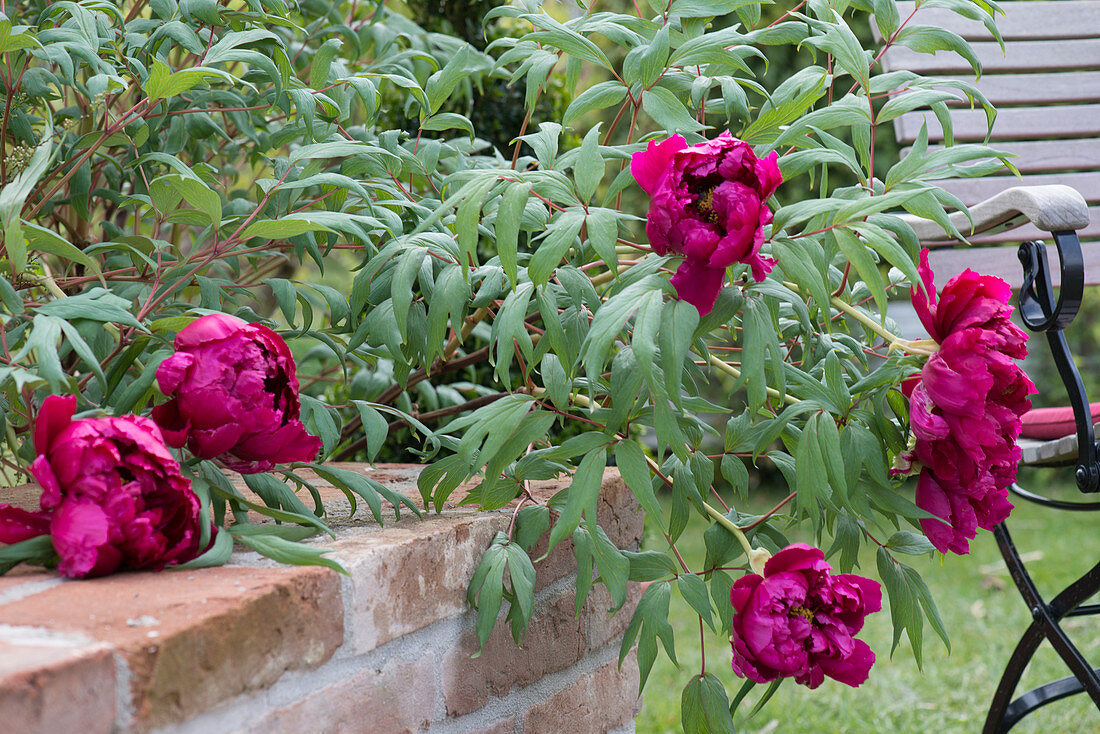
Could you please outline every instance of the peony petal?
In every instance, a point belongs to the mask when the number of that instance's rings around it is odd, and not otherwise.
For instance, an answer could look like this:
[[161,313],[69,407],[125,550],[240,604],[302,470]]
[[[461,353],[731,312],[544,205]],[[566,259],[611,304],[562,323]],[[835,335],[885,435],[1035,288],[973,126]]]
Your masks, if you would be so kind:
[[174,346],[177,351],[186,350],[214,341],[230,338],[248,323],[230,314],[219,313],[208,315],[198,318],[179,332],[174,341]]
[[782,182],[782,175],[777,163],[778,151],[772,151],[768,156],[757,161],[755,171],[758,182],[758,191],[760,199],[765,201],[771,197]]
[[121,560],[120,554],[108,545],[109,529],[108,517],[101,507],[90,502],[78,502],[68,501],[62,503],[52,515],[51,534],[54,546],[60,556],[59,571],[66,576],[76,578],[109,573],[117,568],[118,563],[111,567],[112,562]]
[[51,512],[45,511],[32,512],[4,503],[0,503],[0,543],[7,544],[13,544],[49,533],[50,526]]
[[309,433],[302,422],[294,419],[271,433],[249,437],[240,443],[232,453],[238,458],[245,460],[273,460],[278,463],[286,463],[298,461],[304,462],[313,461],[322,445],[321,439]]
[[940,520],[922,518],[919,522],[922,530],[936,549],[945,553],[950,551],[960,555],[966,555],[969,551],[969,539],[975,538],[977,523],[972,510],[965,503],[954,500],[936,480],[932,473],[925,468],[918,479],[915,498],[915,503],[919,508],[937,516]]
[[35,419],[34,434],[34,444],[38,454],[46,454],[49,450],[52,442],[62,430],[68,426],[76,410],[77,400],[75,396],[70,395],[66,396],[51,395],[46,397]]
[[753,255],[746,259],[746,263],[749,264],[755,281],[760,282],[764,280],[778,262],[773,259],[759,255]]
[[749,599],[756,588],[763,581],[763,577],[757,574],[749,574],[737,579],[731,587],[730,596],[731,604],[735,611],[743,611],[746,607]]
[[181,416],[177,400],[173,399],[166,403],[155,407],[151,410],[151,417],[158,425],[166,443],[173,448],[182,448],[186,443],[191,424]]
[[161,362],[156,371],[156,379],[161,392],[166,395],[173,395],[188,376],[188,372],[195,361],[193,355],[185,352],[177,352]]
[[816,572],[830,571],[831,567],[824,559],[824,554],[822,550],[804,543],[799,542],[790,544],[771,557],[765,564],[764,572],[766,577],[783,573],[794,571],[812,570]]
[[[686,259],[701,263],[708,263],[720,243],[720,236],[716,228],[711,224],[692,219],[685,219],[680,222],[679,235],[681,239],[679,250]],[[723,264],[718,267],[725,267]]]
[[29,467],[30,472],[43,490],[39,500],[41,508],[45,510],[54,508],[61,502],[62,496],[60,484],[46,456],[40,454]]
[[679,299],[689,302],[697,308],[701,316],[708,314],[712,309],[725,280],[725,268],[712,268],[686,259],[679,267],[671,279],[671,283],[676,289]]
[[936,298],[937,294],[934,281],[934,276],[929,263],[929,252],[927,248],[922,248],[920,255],[918,273],[921,277],[923,289],[919,291],[915,288],[911,289],[911,302],[920,320],[933,339],[940,341],[943,335],[939,333],[935,317]]
[[632,155],[630,169],[633,176],[643,190],[651,196],[655,194],[662,179],[666,174],[675,153],[687,147],[686,139],[679,135],[675,135],[659,143],[654,140],[649,141],[646,150],[636,152]]
[[210,430],[192,430],[190,434],[189,447],[196,456],[206,459],[217,458],[232,451],[243,435],[241,427],[235,423],[229,423]]
[[870,670],[875,661],[875,655],[868,645],[860,640],[854,640],[854,648],[851,653],[841,658],[823,657],[816,661],[824,674],[840,682],[856,688],[868,679]]

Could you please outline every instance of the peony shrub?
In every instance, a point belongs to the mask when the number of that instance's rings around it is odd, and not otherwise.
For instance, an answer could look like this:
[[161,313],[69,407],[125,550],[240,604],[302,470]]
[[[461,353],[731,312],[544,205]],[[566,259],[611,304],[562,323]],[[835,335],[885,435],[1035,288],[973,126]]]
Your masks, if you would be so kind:
[[[656,657],[698,640],[676,640],[667,619],[674,586],[703,626],[732,633],[730,668],[685,672],[683,724],[687,731],[731,731],[740,707],[770,699],[778,682],[861,684],[880,655],[857,637],[867,615],[888,607],[896,639],[907,633],[919,660],[925,618],[937,619],[936,604],[906,555],[966,551],[973,537],[1006,517],[1017,435],[1032,385],[1018,367],[1025,336],[1009,323],[1006,286],[974,272],[957,277],[938,295],[904,211],[941,221],[954,202],[930,180],[1002,171],[1003,158],[980,144],[930,149],[924,133],[900,161],[875,152],[900,114],[962,100],[992,110],[971,84],[947,85],[906,72],[876,75],[880,49],[862,41],[871,10],[885,44],[973,56],[965,43],[897,13],[894,3],[620,2],[572,6],[528,0],[489,3],[478,42],[417,26],[418,3],[29,2],[0,7],[0,72],[7,95],[0,122],[0,396],[4,485],[37,482],[39,503],[16,507],[0,489],[0,573],[28,561],[80,578],[126,569],[192,568],[225,563],[235,547],[250,547],[284,562],[338,566],[310,536],[331,531],[313,483],[318,475],[367,507],[372,521],[442,509],[458,485],[477,483],[467,502],[489,511],[511,506],[510,528],[491,543],[469,589],[483,643],[503,612],[518,643],[533,608],[533,549],[570,541],[578,566],[578,606],[598,582],[620,610],[632,581],[648,583],[623,637],[623,657],[636,647],[643,688]],[[603,471],[613,462],[661,543],[645,550],[614,548],[593,512]],[[329,461],[419,461],[419,503]],[[931,339],[906,342],[884,315],[889,297],[908,291]],[[689,565],[677,547],[693,515],[705,522],[706,559]],[[767,471],[783,498],[763,517],[745,513],[760,474]],[[568,488],[544,505],[531,499],[529,482],[568,476]],[[951,7],[993,25],[989,4],[964,0]],[[764,60],[800,59],[773,84]]]

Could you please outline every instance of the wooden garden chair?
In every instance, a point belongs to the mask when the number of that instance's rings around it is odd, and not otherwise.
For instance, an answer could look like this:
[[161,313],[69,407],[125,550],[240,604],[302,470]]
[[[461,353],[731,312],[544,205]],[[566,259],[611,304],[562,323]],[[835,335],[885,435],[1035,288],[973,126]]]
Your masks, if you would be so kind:
[[[977,85],[999,110],[989,141],[995,148],[1019,155],[1013,161],[1024,178],[1009,175],[945,180],[939,183],[969,206],[974,222],[972,247],[954,247],[942,230],[929,220],[909,220],[930,250],[938,287],[968,266],[1004,278],[1019,292],[1021,318],[1027,327],[1046,336],[1069,398],[1068,408],[1039,410],[1027,415],[1021,445],[1024,464],[1073,465],[1078,489],[1087,494],[1100,490],[1094,423],[1100,415],[1100,404],[1090,406],[1063,332],[1078,312],[1084,286],[1100,284],[1100,0],[1047,0],[1036,2],[1004,2],[997,23],[1006,45],[1003,52],[981,22],[968,20],[942,8],[921,8],[910,22],[944,28],[959,34],[971,44],[984,68]],[[1008,569],[1034,618],[1007,665],[992,700],[983,731],[989,734],[1008,731],[1023,717],[1043,705],[1083,691],[1100,707],[1100,669],[1094,669],[1061,627],[1064,618],[1100,613],[1100,604],[1083,604],[1100,589],[1100,563],[1052,599],[1044,599],[1031,579],[1004,523],[994,533]],[[906,69],[929,76],[974,78],[969,64],[955,53],[920,54],[895,45],[882,58],[883,71]],[[1012,698],[1025,668],[1043,640],[1048,640],[1073,674]],[[951,113],[956,142],[981,142],[987,134],[985,112],[960,106]],[[943,142],[943,132],[931,113],[917,111],[895,120],[897,137],[903,145],[913,144],[923,124],[928,124],[929,142]],[[1020,498],[1060,510],[1100,511],[1100,501],[1061,501],[1013,486],[1012,491]],[[971,225],[963,213],[954,213],[952,222],[965,234]],[[901,19],[913,12],[914,2],[897,2]]]

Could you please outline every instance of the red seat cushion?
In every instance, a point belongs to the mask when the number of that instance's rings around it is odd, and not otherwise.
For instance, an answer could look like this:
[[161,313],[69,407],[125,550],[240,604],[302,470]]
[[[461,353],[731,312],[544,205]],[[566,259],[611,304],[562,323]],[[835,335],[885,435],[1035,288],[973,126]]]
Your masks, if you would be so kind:
[[[1022,418],[1022,426],[1021,437],[1025,438],[1041,440],[1057,439],[1074,433],[1076,429],[1072,407],[1060,407],[1044,408],[1029,410]],[[1100,422],[1100,402],[1090,403],[1090,409],[1093,422]]]

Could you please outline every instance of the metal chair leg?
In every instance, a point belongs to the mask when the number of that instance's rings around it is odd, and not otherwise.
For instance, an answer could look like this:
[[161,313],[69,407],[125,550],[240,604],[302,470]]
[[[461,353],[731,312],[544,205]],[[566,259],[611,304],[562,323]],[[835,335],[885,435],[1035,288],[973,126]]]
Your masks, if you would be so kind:
[[[993,697],[983,730],[983,734],[1001,734],[1008,731],[1022,718],[1043,705],[1080,692],[1087,692],[1100,709],[1100,669],[1093,669],[1062,629],[1059,622],[1065,617],[1100,611],[1098,607],[1079,609],[1079,604],[1100,590],[1100,563],[1060,593],[1048,604],[1042,597],[1021,560],[1006,526],[1002,523],[993,530],[1002,556],[1019,591],[1032,613],[1033,621],[1022,637],[1008,663]],[[1039,687],[1012,700],[1012,695],[1027,665],[1044,639],[1048,640],[1074,675]]]

